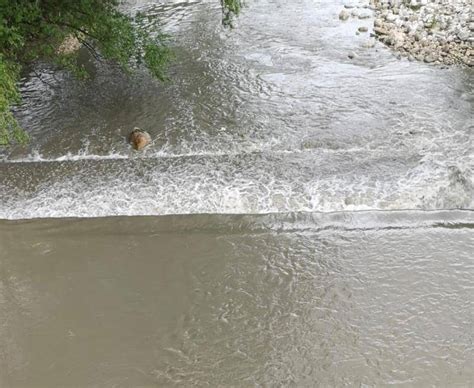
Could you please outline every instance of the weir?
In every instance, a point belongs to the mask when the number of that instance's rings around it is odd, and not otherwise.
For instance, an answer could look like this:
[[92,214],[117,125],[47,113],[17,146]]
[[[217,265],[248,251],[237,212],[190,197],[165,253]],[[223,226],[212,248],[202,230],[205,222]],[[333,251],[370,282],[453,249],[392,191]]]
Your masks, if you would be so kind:
[[[473,381],[472,350],[472,313],[474,200],[472,130],[472,68],[455,66],[447,68],[401,59],[363,31],[373,28],[372,10],[360,7],[367,16],[339,21],[342,1],[248,0],[232,29],[222,27],[219,1],[133,1],[128,2],[129,11],[157,17],[164,32],[173,36],[172,47],[176,57],[169,71],[170,81],[160,84],[144,71],[130,76],[85,57],[92,78],[82,82],[42,64],[22,80],[23,101],[14,113],[31,137],[29,145],[0,148],[0,387],[124,386],[387,386],[465,386]],[[153,142],[140,152],[133,150],[126,138],[135,126],[148,132]]]

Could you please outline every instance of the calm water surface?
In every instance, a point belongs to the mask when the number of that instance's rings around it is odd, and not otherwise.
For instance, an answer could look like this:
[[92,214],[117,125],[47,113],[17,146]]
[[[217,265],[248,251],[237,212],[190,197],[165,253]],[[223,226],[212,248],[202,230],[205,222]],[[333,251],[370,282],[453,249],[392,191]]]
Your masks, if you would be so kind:
[[[473,386],[474,214],[472,126],[472,70],[457,68],[445,69],[396,59],[382,45],[367,49],[368,34],[354,35],[359,25],[372,26],[373,19],[338,21],[342,1],[280,0],[248,1],[233,31],[221,28],[219,1],[130,1],[130,9],[157,16],[163,30],[171,34],[176,55],[168,84],[155,83],[144,71],[131,77],[83,58],[93,75],[83,83],[39,64],[42,80],[26,75],[22,82],[24,99],[16,114],[31,136],[31,145],[0,150],[0,386],[11,387],[296,386]],[[124,139],[134,126],[149,130],[154,142],[143,154],[132,151]]]

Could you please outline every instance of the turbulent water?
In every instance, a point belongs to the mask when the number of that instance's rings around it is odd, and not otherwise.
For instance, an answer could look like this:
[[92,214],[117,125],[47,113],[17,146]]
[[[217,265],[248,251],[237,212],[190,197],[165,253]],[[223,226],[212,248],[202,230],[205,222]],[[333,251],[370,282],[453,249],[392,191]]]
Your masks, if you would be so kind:
[[[354,35],[357,26],[371,21],[360,21],[341,24],[337,17],[338,6],[331,2],[298,1],[294,2],[262,1],[249,4],[235,29],[225,31],[220,24],[218,1],[135,5],[139,8],[162,18],[163,30],[175,37],[176,60],[170,72],[171,81],[162,86],[143,73],[131,78],[92,63],[93,78],[82,85],[66,75],[44,71],[41,79],[27,77],[23,83],[24,103],[17,114],[32,137],[30,147],[7,150],[0,165],[0,218],[77,217],[211,213],[253,213],[312,211],[423,209],[468,209],[473,207],[472,148],[472,71],[458,68],[446,69],[398,61],[384,47],[364,48],[368,34]],[[141,155],[131,151],[125,137],[136,126],[151,132],[154,144]],[[358,56],[351,61],[346,55],[354,50]]]
[[[22,80],[23,102],[15,113],[32,138],[28,146],[0,150],[0,385],[9,387],[244,386],[468,386],[473,383],[473,259],[474,197],[472,142],[473,70],[456,67],[446,69],[397,59],[383,45],[367,48],[368,34],[355,35],[358,26],[373,24],[372,19],[338,21],[342,1],[274,0],[248,1],[233,30],[222,28],[219,1],[136,1],[129,1],[131,9],[157,16],[163,30],[171,35],[176,58],[169,71],[170,81],[161,85],[143,71],[130,77],[93,61],[84,54],[82,59],[93,75],[83,83],[41,64]],[[136,153],[125,140],[135,126],[149,131],[154,141],[144,152]]]

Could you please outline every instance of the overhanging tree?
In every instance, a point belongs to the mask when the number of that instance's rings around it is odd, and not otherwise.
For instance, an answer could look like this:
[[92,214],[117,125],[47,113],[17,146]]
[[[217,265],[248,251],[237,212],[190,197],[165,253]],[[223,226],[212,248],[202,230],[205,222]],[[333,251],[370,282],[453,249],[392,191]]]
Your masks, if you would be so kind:
[[[79,43],[90,51],[92,55],[117,64],[125,71],[131,71],[135,68],[142,65],[146,66],[154,77],[162,81],[166,76],[165,70],[172,53],[166,43],[167,37],[157,31],[151,31],[144,27],[147,23],[142,23],[144,16],[139,14],[133,18],[119,11],[120,0],[0,0],[0,145],[5,145],[14,141],[25,142],[27,138],[12,114],[11,107],[19,102],[20,96],[17,83],[22,67],[38,60],[45,60],[71,71],[78,76],[85,76],[85,71],[77,62],[78,50],[71,49]],[[223,23],[228,24],[232,15],[240,11],[240,0],[221,0],[223,11]]]

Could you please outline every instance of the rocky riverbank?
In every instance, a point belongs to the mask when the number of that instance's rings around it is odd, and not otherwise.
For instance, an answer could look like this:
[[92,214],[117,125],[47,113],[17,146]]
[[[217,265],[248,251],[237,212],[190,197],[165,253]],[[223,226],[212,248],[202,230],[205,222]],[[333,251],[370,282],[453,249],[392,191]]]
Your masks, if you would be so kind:
[[[410,60],[415,60],[446,65],[459,64],[474,66],[474,6],[471,0],[370,0],[370,4],[366,1],[359,4],[357,8],[370,8],[374,13],[375,18],[372,35],[395,51],[399,57],[406,57]],[[343,20],[355,15],[347,11],[355,5],[347,4],[338,17]]]

